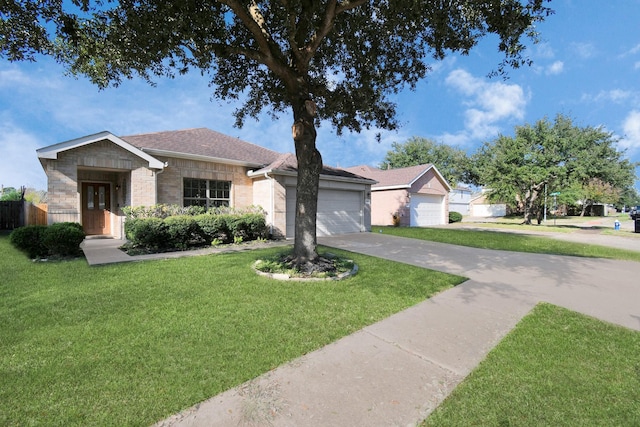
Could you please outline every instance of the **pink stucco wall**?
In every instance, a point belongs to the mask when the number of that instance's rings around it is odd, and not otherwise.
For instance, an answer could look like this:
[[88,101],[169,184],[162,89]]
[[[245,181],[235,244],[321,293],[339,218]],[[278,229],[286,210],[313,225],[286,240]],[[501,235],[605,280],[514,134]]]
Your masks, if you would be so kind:
[[409,189],[376,190],[372,187],[372,212],[371,217],[373,225],[393,225],[393,214],[396,213],[400,216],[400,226],[410,226],[409,194],[428,194],[445,196],[445,218],[448,218],[448,188],[446,184],[440,180],[433,170],[430,170],[413,183]]
[[[407,190],[403,189],[397,190],[388,190],[376,191],[372,190],[371,199],[372,212],[371,215],[371,221],[373,225],[393,225],[393,214],[396,213],[400,214],[401,225],[409,225],[409,210],[407,206],[409,202]],[[402,221],[406,219],[406,224]]]

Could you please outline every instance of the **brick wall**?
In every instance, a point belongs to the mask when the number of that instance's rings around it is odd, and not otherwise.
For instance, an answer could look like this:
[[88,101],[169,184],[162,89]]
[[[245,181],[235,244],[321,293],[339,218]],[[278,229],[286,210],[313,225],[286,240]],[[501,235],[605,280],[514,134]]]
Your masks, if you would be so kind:
[[247,175],[247,169],[241,166],[195,160],[156,157],[169,165],[158,176],[158,203],[183,205],[183,178],[191,178],[211,180],[232,181],[231,196],[231,207],[247,207],[253,204],[253,182]]
[[[132,153],[106,140],[58,153],[58,159],[40,159],[48,179],[48,224],[67,221],[76,222],[81,222],[81,183],[90,181],[111,183],[114,190],[118,186],[124,189],[111,192],[112,202],[112,216],[118,216],[120,212],[118,207],[135,203],[147,205],[155,204],[155,179],[154,172],[148,169],[148,163]],[[125,187],[134,188],[130,186],[133,178],[138,182],[134,191],[127,192]],[[113,222],[118,222],[118,218],[112,218]],[[114,172],[118,170],[123,172]]]

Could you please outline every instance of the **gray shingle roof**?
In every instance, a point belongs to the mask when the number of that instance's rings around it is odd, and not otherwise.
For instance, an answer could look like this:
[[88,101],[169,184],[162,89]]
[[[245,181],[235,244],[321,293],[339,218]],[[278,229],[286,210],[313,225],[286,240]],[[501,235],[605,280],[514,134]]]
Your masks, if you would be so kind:
[[365,165],[356,166],[347,168],[347,171],[379,182],[371,187],[373,189],[382,187],[401,186],[408,186],[432,167],[432,164],[423,164],[425,165],[420,165],[403,168],[385,170]]
[[127,136],[121,137],[121,139],[144,151],[150,152],[157,150],[165,152],[232,160],[248,164],[261,166],[269,164],[279,157],[280,153],[268,149],[206,128],[196,128],[174,131],[167,131]]
[[[281,154],[281,156],[273,162],[262,169],[254,172],[257,175],[268,171],[297,173],[298,169],[297,160],[295,154],[291,153]],[[345,169],[331,167],[331,166],[324,165],[320,175],[347,178],[358,180],[369,179],[367,178],[352,172]]]
[[[283,154],[215,131],[205,128],[196,128],[174,131],[167,131],[119,137],[124,141],[146,152],[154,154],[159,152],[166,155],[179,155],[196,156],[235,161],[260,168],[255,174],[270,170],[275,171],[297,173],[297,163],[296,156],[291,153]],[[321,175],[363,180],[363,177],[343,169],[324,166]]]

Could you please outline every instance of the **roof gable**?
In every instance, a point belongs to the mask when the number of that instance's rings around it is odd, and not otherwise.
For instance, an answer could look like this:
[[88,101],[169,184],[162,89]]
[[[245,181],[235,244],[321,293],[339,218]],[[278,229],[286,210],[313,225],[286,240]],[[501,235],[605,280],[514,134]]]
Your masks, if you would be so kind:
[[363,165],[347,168],[348,171],[377,181],[378,183],[372,186],[372,190],[394,189],[409,188],[419,179],[430,170],[433,170],[437,178],[442,181],[446,188],[450,190],[451,188],[447,182],[442,176],[433,164],[425,164],[401,168],[384,170],[366,165]]
[[268,149],[206,128],[197,128],[175,131],[168,131],[126,136],[121,138],[142,150],[151,154],[172,157],[178,157],[208,160],[216,160],[250,166],[261,166],[269,164],[279,157],[280,153]]
[[150,168],[155,169],[164,169],[164,163],[139,149],[108,131],[104,131],[99,133],[94,134],[71,140],[44,147],[36,150],[38,157],[44,159],[57,159],[59,153],[92,144],[101,141],[107,140],[141,158],[148,162]]

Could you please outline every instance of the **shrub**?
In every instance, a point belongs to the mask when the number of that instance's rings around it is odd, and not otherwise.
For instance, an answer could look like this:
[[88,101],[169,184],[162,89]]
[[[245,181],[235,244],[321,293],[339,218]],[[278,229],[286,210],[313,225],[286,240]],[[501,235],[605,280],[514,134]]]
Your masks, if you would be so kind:
[[228,228],[226,218],[222,215],[215,215],[207,213],[195,216],[194,218],[201,230],[206,243],[210,245],[214,240],[220,243],[228,240],[231,234]]
[[178,216],[172,216],[165,219],[164,222],[167,228],[168,235],[172,245],[177,248],[182,249],[186,249],[190,246],[194,246],[202,244],[206,242],[203,231],[202,230],[193,216],[183,215]]
[[453,223],[462,221],[463,215],[457,212],[449,212],[449,223]]
[[158,218],[140,218],[138,219],[128,219],[125,223],[125,235],[134,247],[139,247],[154,251],[166,249],[172,245],[169,239],[168,227],[162,219]]
[[169,217],[183,215],[188,215],[193,216],[202,214],[206,212],[206,208],[201,206],[189,206],[185,207],[174,205],[157,204],[152,206],[141,206],[135,207],[125,206],[122,210],[127,219],[156,218],[164,219]]
[[[149,208],[144,207],[126,208],[125,234],[132,248],[138,248],[150,251],[157,251],[173,248],[184,249],[205,244],[234,243],[265,238],[268,234],[266,223],[265,213],[260,207],[251,207],[243,209],[236,209],[228,207],[220,207],[203,214],[203,208],[196,206],[184,208],[173,205],[156,205]],[[179,215],[172,215],[176,212],[183,212]]]
[[48,226],[44,232],[42,241],[44,245],[48,250],[51,255],[62,256],[76,256],[81,252],[80,245],[85,238],[85,234],[80,224],[76,223],[58,223]]
[[260,213],[246,213],[238,216],[231,216],[228,220],[229,229],[235,241],[239,238],[243,240],[254,240],[266,237],[267,233],[266,220],[264,215]]
[[43,257],[48,255],[48,250],[43,243],[43,235],[48,226],[40,225],[32,225],[30,226],[21,227],[12,231],[10,235],[10,242],[18,249],[26,253],[31,258]]

